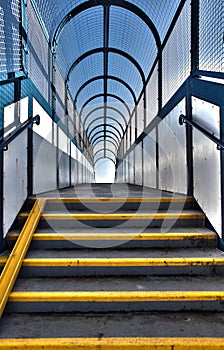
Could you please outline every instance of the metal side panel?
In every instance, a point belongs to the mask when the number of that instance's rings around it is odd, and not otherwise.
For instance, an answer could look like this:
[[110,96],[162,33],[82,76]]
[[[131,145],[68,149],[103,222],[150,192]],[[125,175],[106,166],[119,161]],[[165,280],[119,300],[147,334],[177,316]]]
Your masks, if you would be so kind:
[[187,173],[186,150],[186,131],[185,127],[179,125],[178,118],[181,113],[185,114],[185,99],[183,99],[159,125],[158,131],[159,135],[159,185],[160,189],[175,192],[186,194],[187,192]]
[[3,223],[4,227],[4,236],[6,235],[9,229],[16,217],[27,196],[27,129],[13,141],[9,145],[8,150],[4,154],[4,221]]
[[137,109],[137,122],[136,126],[137,130],[137,137],[141,134],[144,128],[144,103],[143,96],[142,94],[141,100],[139,102]]
[[76,146],[72,143],[71,144],[71,184],[74,185],[78,183],[78,163],[76,159],[77,159],[77,150]]
[[132,184],[134,184],[134,152],[131,152],[129,155],[129,165],[130,163],[129,168],[129,182]]
[[142,143],[141,143],[136,146],[134,151],[135,153],[135,163],[134,167],[135,175],[135,184],[140,185],[142,185],[143,178],[142,175]]
[[38,134],[34,133],[33,138],[33,150],[34,154],[33,165],[34,179],[33,188],[34,194],[37,194],[43,192],[54,190],[57,188],[56,167],[56,147],[44,139]]
[[69,187],[70,185],[70,180],[69,176],[70,168],[70,164],[69,155],[59,150],[58,153],[58,165],[59,183],[59,189],[62,188]]
[[[211,141],[197,130],[193,129],[193,148],[194,170],[194,194],[195,198],[218,233],[221,237],[221,170],[220,151],[217,149],[216,144]],[[193,99],[192,103],[193,107],[193,119],[210,131],[214,132],[215,136],[219,137],[220,111],[218,107],[204,101],[194,98]]]
[[144,167],[143,165],[144,179],[144,186],[147,186],[152,188],[156,188],[156,137],[156,133],[154,129],[150,134],[145,137],[143,141],[143,155],[144,163],[143,161]]
[[78,164],[76,160],[72,158],[71,161],[71,179],[72,185],[76,185],[78,180],[77,181],[78,175]]

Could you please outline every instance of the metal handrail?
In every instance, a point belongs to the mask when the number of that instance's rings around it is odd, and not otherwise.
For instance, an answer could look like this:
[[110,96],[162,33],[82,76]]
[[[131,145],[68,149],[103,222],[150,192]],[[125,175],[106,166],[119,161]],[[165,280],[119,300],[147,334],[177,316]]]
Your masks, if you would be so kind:
[[1,150],[5,151],[9,149],[8,148],[9,143],[10,143],[16,138],[26,129],[32,124],[35,123],[38,125],[40,124],[40,117],[41,116],[37,115],[33,117],[29,119],[28,119],[11,134],[7,137],[0,143],[0,150]]
[[202,133],[212,141],[217,144],[217,149],[222,150],[224,150],[224,142],[223,142],[215,136],[199,125],[195,122],[191,120],[187,117],[182,114],[179,117],[179,124],[182,125],[184,124],[182,123],[186,123],[190,125],[198,130]]

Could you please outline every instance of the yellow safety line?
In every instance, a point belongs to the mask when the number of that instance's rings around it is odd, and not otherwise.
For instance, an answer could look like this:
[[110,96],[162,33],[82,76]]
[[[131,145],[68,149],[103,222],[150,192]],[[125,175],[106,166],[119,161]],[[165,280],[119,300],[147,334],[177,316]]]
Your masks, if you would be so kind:
[[17,241],[9,257],[1,274],[0,279],[0,317],[1,317],[8,299],[10,293],[16,280],[18,274],[22,265],[24,258],[31,242],[33,233],[34,233],[40,218],[42,212],[44,208],[45,201],[44,199],[36,200],[36,201],[29,215],[27,220]]
[[0,349],[3,350],[66,350],[70,349],[79,350],[132,350],[224,350],[224,338],[164,338],[160,337],[156,338],[133,338],[128,338],[53,338],[31,339],[1,339],[0,344]]
[[53,203],[51,202],[61,203],[59,202],[68,203],[95,203],[97,204],[101,202],[118,203],[131,203],[140,202],[146,203],[165,202],[172,202],[176,203],[185,202],[193,202],[193,198],[191,197],[157,197],[143,198],[139,197],[133,198],[119,198],[99,197],[97,198],[47,198],[47,201]]
[[[186,219],[204,219],[205,217],[203,213],[159,213],[149,214],[145,213],[125,214],[120,213],[118,214],[98,214],[93,213],[89,214],[70,214],[72,213],[60,214],[51,213],[47,214],[42,214],[40,219],[49,220],[144,220],[142,219],[151,220],[162,220],[167,219],[165,220]],[[24,213],[19,215],[19,219],[25,219],[28,214]]]
[[[143,241],[148,240],[153,241],[185,240],[191,239],[195,240],[203,238],[204,239],[212,240],[218,238],[214,232],[193,232],[191,233],[140,233],[142,234],[136,233],[94,233],[90,234],[86,233],[76,233],[78,234],[70,233],[35,233],[33,236],[33,240],[40,241],[44,240],[51,241],[69,240],[73,241],[98,240],[122,240],[120,241],[129,240],[141,240]],[[20,234],[14,233],[8,236],[9,240],[16,240]]]
[[169,301],[224,301],[224,291],[82,291],[68,292],[63,291],[31,292],[23,292],[12,292],[9,297],[9,302],[136,302]]
[[[76,267],[81,266],[92,267],[96,266],[103,267],[118,267],[122,266],[133,267],[149,267],[156,266],[154,267],[165,266],[224,266],[224,258],[189,258],[184,258],[27,258],[23,260],[23,266],[32,267],[38,266],[47,267]],[[0,266],[4,265],[7,261],[7,257],[1,257],[0,262]]]

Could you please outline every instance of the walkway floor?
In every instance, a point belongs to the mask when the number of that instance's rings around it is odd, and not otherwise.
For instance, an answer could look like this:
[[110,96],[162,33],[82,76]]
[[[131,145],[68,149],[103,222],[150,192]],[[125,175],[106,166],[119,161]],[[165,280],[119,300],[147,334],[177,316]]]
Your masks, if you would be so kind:
[[[117,184],[115,183],[111,184],[107,184],[94,183],[90,184],[86,184],[76,185],[72,187],[59,190],[47,192],[42,194],[38,194],[37,197],[49,197],[56,198],[60,197],[81,198],[103,197],[128,198],[126,197],[133,198],[140,198],[153,197],[157,198],[164,197],[171,197],[174,195],[172,192],[168,192],[154,189],[135,185],[127,184]],[[177,196],[185,197],[185,195],[175,194],[175,198]]]

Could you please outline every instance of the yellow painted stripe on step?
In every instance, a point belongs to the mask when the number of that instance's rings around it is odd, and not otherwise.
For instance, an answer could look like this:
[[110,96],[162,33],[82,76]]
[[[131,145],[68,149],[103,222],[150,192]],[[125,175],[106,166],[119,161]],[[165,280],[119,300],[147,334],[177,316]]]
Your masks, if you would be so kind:
[[26,258],[23,262],[23,266],[32,267],[38,266],[47,267],[77,267],[81,266],[92,267],[98,266],[101,267],[119,267],[123,266],[132,267],[139,267],[166,266],[168,267],[171,266],[224,266],[224,258],[199,258],[195,257],[195,258],[136,258],[43,258],[36,259],[38,258]]
[[152,197],[144,198],[140,197],[132,198],[120,198],[99,197],[95,198],[47,198],[47,201],[53,203],[61,203],[59,202],[66,203],[96,203],[96,204],[101,202],[118,203],[136,203],[134,202],[140,203],[138,202],[148,203],[163,202],[167,203],[171,202],[178,203],[193,202],[193,198],[191,197]]
[[36,201],[31,211],[19,237],[5,265],[0,277],[0,317],[1,317],[8,299],[10,293],[13,287],[19,272],[22,265],[23,260],[26,254],[32,239],[32,236],[37,226],[42,212],[44,208],[45,202],[44,198]]
[[[190,233],[143,233],[139,234],[131,233],[114,233],[108,234],[104,233],[100,234],[96,233],[89,234],[85,233],[80,234],[64,233],[37,233],[33,235],[33,241],[59,241],[63,240],[78,241],[92,241],[105,240],[114,241],[119,240],[123,241],[132,240],[139,241],[137,240],[144,241],[152,241],[187,240],[189,239],[192,240],[202,239],[213,240],[217,238],[217,235],[213,232],[195,232]],[[14,233],[9,235],[9,240],[15,240],[18,238],[19,234]]]
[[[188,213],[161,213],[149,214],[145,213],[129,214],[120,214],[122,213],[116,214],[98,214],[93,213],[89,214],[53,214],[55,213],[49,214],[42,214],[41,219],[48,220],[87,220],[85,221],[92,220],[135,220],[166,220],[189,219],[189,220],[196,219],[204,219],[205,217],[203,213]],[[19,215],[19,219],[25,219],[28,215],[25,213]]]
[[66,292],[62,291],[58,292],[57,291],[43,292],[21,292],[12,292],[9,297],[9,302],[132,302],[175,301],[224,301],[224,291],[88,291]]
[[65,338],[19,339],[1,339],[0,344],[0,349],[3,350],[66,350],[71,349],[82,350],[157,350],[224,350],[224,338],[150,338],[139,338],[134,338]]

